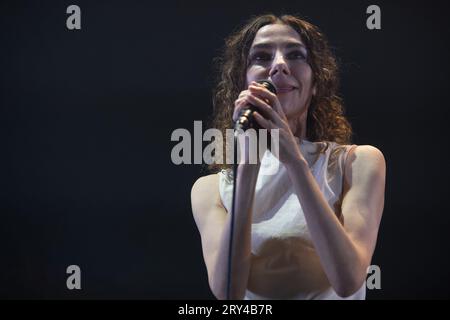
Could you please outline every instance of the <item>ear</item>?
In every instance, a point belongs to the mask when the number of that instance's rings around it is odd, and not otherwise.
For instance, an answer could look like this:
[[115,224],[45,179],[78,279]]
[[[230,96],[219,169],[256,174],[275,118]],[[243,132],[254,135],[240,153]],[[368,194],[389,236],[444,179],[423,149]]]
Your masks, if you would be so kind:
[[317,89],[315,84],[312,89],[312,96],[315,96],[317,92]]

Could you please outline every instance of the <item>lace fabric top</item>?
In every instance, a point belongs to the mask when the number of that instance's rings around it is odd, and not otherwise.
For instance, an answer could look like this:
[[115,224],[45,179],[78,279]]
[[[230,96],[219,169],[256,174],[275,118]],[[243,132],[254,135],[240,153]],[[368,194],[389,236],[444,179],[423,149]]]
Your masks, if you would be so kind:
[[[270,151],[266,151],[261,161],[261,165],[255,188],[252,223],[252,253],[256,259],[252,260],[252,268],[245,299],[341,299],[329,284],[314,248],[299,199],[295,193],[286,169]],[[318,148],[322,150],[310,169],[327,201],[341,219],[340,205],[342,200],[342,191],[345,162],[349,152],[355,145],[340,145],[334,142],[311,142],[304,140],[301,143],[302,152]],[[222,202],[227,212],[231,211],[233,183],[231,170],[223,170],[219,173],[219,191]],[[365,283],[356,293],[344,299],[365,299]],[[268,288],[272,288],[271,292],[264,292]],[[265,282],[263,286],[258,286],[261,281]]]

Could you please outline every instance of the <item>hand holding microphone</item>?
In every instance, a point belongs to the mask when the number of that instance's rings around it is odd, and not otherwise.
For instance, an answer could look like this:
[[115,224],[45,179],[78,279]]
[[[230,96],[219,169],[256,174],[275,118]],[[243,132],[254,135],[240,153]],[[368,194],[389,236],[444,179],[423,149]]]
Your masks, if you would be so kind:
[[[262,146],[258,142],[260,138],[258,129],[263,129],[259,124],[255,117],[256,112],[261,115],[266,115],[267,112],[264,113],[259,106],[262,102],[269,103],[268,99],[263,99],[255,95],[250,90],[252,85],[255,86],[259,84],[261,88],[265,88],[271,92],[276,94],[276,89],[270,80],[258,80],[260,81],[250,83],[249,90],[242,91],[235,103],[235,107],[233,117],[235,133],[235,137],[238,138],[238,143],[240,150],[240,161],[237,163],[258,163],[262,154],[266,148],[271,149],[271,139],[268,131]],[[255,129],[255,138],[251,138],[252,132],[248,138],[246,134],[241,136],[240,134],[249,129]],[[263,148],[258,152],[255,149]]]
[[[235,103],[235,107],[233,117],[233,121],[235,121],[235,135],[250,128],[257,129],[267,129],[269,136],[273,134],[272,130],[277,130],[277,146],[278,154],[272,153],[286,166],[296,163],[300,160],[305,160],[302,154],[296,138],[293,133],[288,120],[279,100],[276,91],[276,87],[268,80],[262,80],[257,83],[263,83],[266,89],[254,82],[249,86],[249,90],[242,91]],[[277,84],[277,88],[290,87],[290,91],[297,89],[292,85],[291,84]],[[268,150],[272,151],[270,144],[272,138],[267,137]],[[280,93],[288,92],[280,89]],[[247,146],[244,146],[244,151],[247,151]],[[302,129],[296,128],[298,133]]]
[[[235,102],[235,108],[233,116],[233,121],[235,122],[234,129],[244,131],[250,128],[258,129],[259,127],[254,119],[253,114],[256,109],[251,101],[253,97],[248,89],[241,92],[238,98]],[[270,80],[260,80],[256,82],[265,87],[270,91],[276,95],[276,88]]]

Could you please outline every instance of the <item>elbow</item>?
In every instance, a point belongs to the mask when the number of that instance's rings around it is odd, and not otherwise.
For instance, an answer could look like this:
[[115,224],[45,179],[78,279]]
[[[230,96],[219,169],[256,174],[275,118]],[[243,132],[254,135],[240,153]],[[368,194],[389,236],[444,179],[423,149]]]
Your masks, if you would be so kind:
[[367,267],[370,263],[370,259],[365,259],[364,256],[360,255],[356,263],[352,265],[347,265],[347,267],[339,270],[340,272],[335,275],[340,275],[335,278],[335,284],[332,285],[337,295],[342,298],[347,298],[353,295],[364,286],[366,285]]
[[228,276],[226,270],[223,268],[211,268],[208,272],[208,280],[210,288],[214,296],[219,300],[244,300],[247,288],[250,263],[243,263],[237,263],[233,270],[230,283],[230,291],[228,296]]
[[351,296],[357,292],[360,287],[342,286],[343,287],[336,288],[335,291],[339,297],[343,298],[347,298]]
[[216,280],[212,277],[209,277],[208,282],[209,282],[209,286],[211,291],[217,300],[225,300],[226,298],[226,292],[225,287],[222,283],[222,285],[219,285],[218,281],[214,281]]
[[212,287],[211,290],[214,296],[217,300],[226,300],[226,296],[225,292],[221,291],[214,290]]
[[242,293],[231,290],[230,296],[229,299],[228,299],[226,290],[218,289],[211,287],[210,287],[213,294],[217,300],[243,300],[245,296],[245,293]]
[[[209,279],[209,284],[211,291],[217,300],[228,300],[227,293],[227,286],[226,282],[220,281],[217,283],[219,281],[214,281],[213,279]],[[232,286],[230,294],[229,300],[243,300],[245,296],[245,288],[242,292],[242,290],[233,289],[233,286]]]
[[334,287],[334,289],[338,296],[342,298],[347,298],[351,296],[357,292],[365,283],[365,278],[357,277],[352,277],[352,278],[342,282]]

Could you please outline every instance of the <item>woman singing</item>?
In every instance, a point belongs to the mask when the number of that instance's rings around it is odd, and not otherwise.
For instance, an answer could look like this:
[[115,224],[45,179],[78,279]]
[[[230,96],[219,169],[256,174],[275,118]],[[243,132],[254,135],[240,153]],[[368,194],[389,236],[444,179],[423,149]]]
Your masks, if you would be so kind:
[[[240,111],[249,105],[255,106],[254,119],[262,129],[279,129],[279,151],[276,159],[279,163],[279,170],[274,174],[266,174],[269,149],[256,164],[239,162],[237,173],[234,224],[229,299],[365,299],[365,278],[375,247],[384,204],[385,162],[382,152],[371,145],[354,145],[350,143],[351,128],[343,113],[342,100],[337,96],[338,84],[337,65],[324,36],[317,27],[295,16],[262,15],[254,18],[226,40],[225,50],[219,62],[220,77],[214,92],[214,126],[224,132],[238,117]],[[212,164],[211,169],[216,173],[199,178],[192,187],[191,195],[193,215],[201,236],[202,248],[211,290],[218,299],[227,299],[227,289],[233,179],[230,165]],[[276,95],[255,81],[269,79],[276,87]]]

